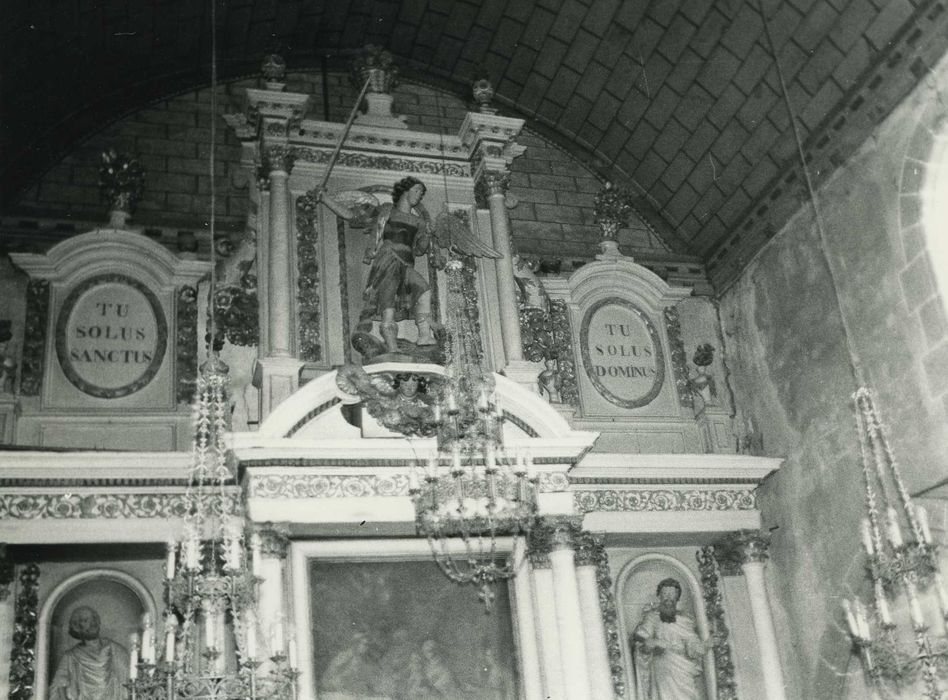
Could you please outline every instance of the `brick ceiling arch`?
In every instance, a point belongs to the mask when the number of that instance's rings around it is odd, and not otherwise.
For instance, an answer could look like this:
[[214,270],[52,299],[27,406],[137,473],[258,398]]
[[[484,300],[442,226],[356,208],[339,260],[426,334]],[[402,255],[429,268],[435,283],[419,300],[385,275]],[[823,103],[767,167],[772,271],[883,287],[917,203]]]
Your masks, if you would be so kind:
[[[603,172],[635,189],[642,209],[659,218],[673,248],[701,256],[716,284],[725,284],[801,204],[803,181],[790,122],[761,13],[770,29],[813,174],[830,175],[948,48],[948,20],[944,0],[471,0],[230,0],[217,4],[221,79],[255,72],[264,53],[281,51],[291,68],[319,66],[326,57],[338,67],[352,51],[369,42],[384,45],[394,52],[408,71],[437,78],[461,92],[479,65],[493,78],[501,104],[584,151]],[[2,140],[5,195],[31,182],[69,144],[147,101],[208,82],[210,3],[193,0],[36,1],[4,3],[2,35]]]

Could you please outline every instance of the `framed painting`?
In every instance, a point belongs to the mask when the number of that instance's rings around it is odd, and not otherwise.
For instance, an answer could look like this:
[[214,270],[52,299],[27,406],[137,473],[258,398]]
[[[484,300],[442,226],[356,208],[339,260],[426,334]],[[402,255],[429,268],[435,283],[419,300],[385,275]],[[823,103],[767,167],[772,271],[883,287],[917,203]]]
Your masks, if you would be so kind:
[[459,586],[448,579],[433,560],[426,540],[361,540],[299,543],[292,546],[295,616],[297,622],[302,696],[324,700],[512,700],[521,697],[518,664],[514,601],[510,588],[502,582],[495,587],[496,598],[488,615],[472,586]]

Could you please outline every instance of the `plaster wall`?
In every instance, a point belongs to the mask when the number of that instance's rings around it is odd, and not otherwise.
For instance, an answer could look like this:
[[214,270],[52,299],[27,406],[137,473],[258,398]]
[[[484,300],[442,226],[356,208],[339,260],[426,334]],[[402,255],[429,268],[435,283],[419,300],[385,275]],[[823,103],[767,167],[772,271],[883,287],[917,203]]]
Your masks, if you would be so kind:
[[838,272],[839,302],[833,288],[811,205],[806,204],[747,267],[735,284],[721,295],[720,306],[733,390],[738,407],[758,423],[767,455],[786,457],[784,467],[759,489],[764,528],[772,533],[770,581],[788,684],[788,697],[835,698],[845,695],[851,647],[841,618],[840,599],[866,587],[858,530],[864,492],[851,396],[855,387],[842,320],[849,324],[851,344],[861,361],[911,491],[916,492],[944,479],[948,434],[945,398],[948,394],[948,343],[945,338],[944,305],[936,298],[936,314],[929,311],[934,293],[923,238],[906,239],[900,199],[900,180],[912,140],[939,97],[932,86],[943,83],[948,72],[944,63],[898,107],[849,161],[817,193],[827,239],[827,253]]

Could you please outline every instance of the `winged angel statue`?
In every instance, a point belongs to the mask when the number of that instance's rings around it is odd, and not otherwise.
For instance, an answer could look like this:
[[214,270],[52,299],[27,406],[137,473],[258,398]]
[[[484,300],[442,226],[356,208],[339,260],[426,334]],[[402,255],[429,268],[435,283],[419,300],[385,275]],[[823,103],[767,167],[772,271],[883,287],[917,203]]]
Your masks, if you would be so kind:
[[378,321],[385,352],[393,355],[399,353],[397,321],[414,318],[418,329],[417,346],[436,346],[431,315],[431,292],[427,280],[414,269],[415,257],[427,254],[432,255],[436,266],[442,268],[450,257],[470,256],[499,259],[500,254],[476,238],[465,223],[446,209],[433,221],[421,202],[426,192],[426,186],[417,178],[407,177],[395,183],[392,190],[392,203],[381,203],[372,195],[364,192],[348,193],[334,197],[319,188],[315,191],[316,198],[345,220],[372,223],[376,244],[368,250],[365,261],[370,267],[363,295],[363,303],[353,343],[361,353],[366,341],[371,339],[372,321]]

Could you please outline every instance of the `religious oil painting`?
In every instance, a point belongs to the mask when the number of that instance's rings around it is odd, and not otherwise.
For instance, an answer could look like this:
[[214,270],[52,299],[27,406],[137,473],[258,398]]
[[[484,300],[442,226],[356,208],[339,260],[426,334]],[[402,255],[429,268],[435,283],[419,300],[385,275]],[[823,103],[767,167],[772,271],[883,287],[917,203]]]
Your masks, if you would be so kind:
[[495,587],[496,598],[488,614],[472,587],[453,584],[431,561],[333,562],[315,560],[309,563],[311,626],[315,686],[320,700],[511,700],[519,696],[510,600],[503,584]]

